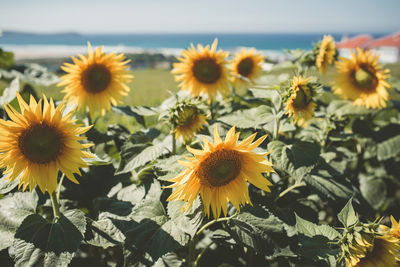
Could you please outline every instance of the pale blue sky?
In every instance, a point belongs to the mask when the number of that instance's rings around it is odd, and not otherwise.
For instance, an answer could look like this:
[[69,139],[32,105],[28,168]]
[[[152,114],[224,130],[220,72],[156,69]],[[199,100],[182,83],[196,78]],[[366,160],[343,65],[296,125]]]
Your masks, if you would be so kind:
[[383,32],[400,31],[400,0],[382,0],[378,1],[366,0],[274,0],[198,0],[194,1],[174,0],[73,0],[66,1],[58,0],[0,0],[0,28],[4,30],[18,30],[40,32],[50,32],[71,31],[87,33],[176,33],[243,32]]

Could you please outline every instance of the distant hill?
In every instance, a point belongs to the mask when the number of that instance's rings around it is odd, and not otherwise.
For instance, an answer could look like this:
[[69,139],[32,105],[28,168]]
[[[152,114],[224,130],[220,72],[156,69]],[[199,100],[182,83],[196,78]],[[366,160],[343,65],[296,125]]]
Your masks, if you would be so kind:
[[80,34],[76,32],[70,32],[50,33],[37,33],[27,32],[13,31],[9,31],[5,30],[2,33],[4,38],[5,37],[35,37],[46,36],[65,37],[81,37],[81,34]]

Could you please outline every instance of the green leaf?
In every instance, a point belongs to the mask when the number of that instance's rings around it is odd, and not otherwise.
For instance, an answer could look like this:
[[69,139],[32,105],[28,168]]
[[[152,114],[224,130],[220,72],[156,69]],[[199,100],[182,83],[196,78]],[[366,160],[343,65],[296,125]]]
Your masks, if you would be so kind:
[[162,193],[162,191],[160,183],[156,180],[155,180],[150,183],[143,183],[139,185],[133,184],[123,188],[119,190],[116,196],[118,200],[125,201],[127,201],[135,205],[139,203],[144,199],[159,199]]
[[337,255],[338,250],[331,246],[329,242],[334,240],[340,236],[340,233],[331,227],[327,225],[317,225],[313,223],[303,219],[296,214],[296,228],[299,234],[299,241],[300,243],[299,254],[307,258],[318,259],[322,260],[326,259],[330,255]]
[[21,225],[16,232],[14,241],[12,245],[14,250],[14,259],[17,266],[67,266],[70,262],[82,242],[84,233],[86,228],[86,221],[84,213],[78,210],[68,210],[54,223],[50,223],[38,214],[32,214],[25,218]]
[[400,154],[400,134],[396,136],[391,138],[383,142],[378,144],[377,148],[377,152],[378,160],[382,161],[396,156]]
[[185,213],[182,213],[182,208],[186,202],[182,201],[172,201],[168,202],[167,208],[168,214],[177,227],[186,233],[193,237],[202,223],[204,217],[203,210],[203,206],[198,196],[193,205],[189,211]]
[[342,223],[345,227],[349,227],[353,225],[358,221],[358,217],[357,217],[353,207],[352,204],[352,198],[350,198],[350,199],[338,215],[338,218]]
[[12,245],[12,242],[14,238],[14,235],[20,225],[26,217],[36,212],[38,197],[36,193],[24,193],[19,192],[7,195],[2,199],[0,201],[0,250],[7,248]]
[[372,177],[365,175],[361,175],[359,176],[360,184],[360,190],[362,195],[369,204],[376,210],[378,210],[384,204],[386,200],[387,190],[385,181],[380,177]]
[[112,220],[108,218],[104,219],[100,219],[96,221],[92,221],[91,223],[87,225],[88,228],[85,234],[85,238],[86,242],[94,246],[101,247],[105,249],[109,247],[112,247],[123,243],[125,239],[125,236],[119,228],[115,226]]
[[292,144],[288,145],[280,141],[273,141],[268,144],[268,150],[272,152],[272,157],[274,165],[280,169],[286,172],[299,181],[314,168],[318,161],[320,157],[320,147],[317,143],[313,143],[304,141],[296,141]]
[[113,107],[113,109],[125,115],[131,116],[135,118],[137,122],[144,126],[145,126],[145,121],[144,116],[154,116],[159,114],[159,111],[154,108],[150,107],[142,106],[125,106],[121,107],[117,106],[118,107]]
[[333,100],[329,105],[327,109],[327,113],[337,117],[340,117],[352,115],[363,115],[371,113],[371,110],[368,109],[362,106],[357,106],[353,104],[353,102],[345,100]]
[[353,191],[350,183],[339,173],[329,169],[323,169],[321,168],[311,174],[304,177],[305,183],[319,194],[321,198],[326,199],[326,198],[335,201],[343,202],[349,199],[353,195]]
[[295,213],[296,219],[296,228],[298,232],[304,235],[309,237],[313,237],[319,235],[323,236],[329,239],[329,240],[333,240],[340,236],[340,233],[333,228],[328,225],[317,225],[313,223],[303,219],[296,214]]
[[139,167],[144,165],[149,162],[156,159],[161,156],[169,153],[172,147],[172,139],[173,137],[169,135],[162,141],[151,145],[147,144],[140,144],[129,141],[124,144],[122,148],[121,155],[121,161],[118,170],[115,174],[119,174],[129,172]]
[[[132,218],[131,225],[126,229],[125,234],[127,237],[125,244],[125,248],[131,251],[128,258],[128,262],[134,262],[138,260],[138,258],[145,254],[148,254],[154,262],[159,258],[169,252],[172,252],[188,243],[189,239],[189,235],[183,230],[178,227],[175,220],[169,218],[161,202],[158,200],[144,200],[140,205],[135,208],[132,214]],[[179,220],[181,225],[185,225],[185,221]],[[185,230],[190,230],[190,228],[186,228]]]
[[253,128],[260,129],[265,124],[274,120],[275,116],[270,106],[262,105],[257,107],[249,109],[236,111],[228,115],[218,118],[218,120],[223,122],[229,125],[235,126],[239,128]]
[[[253,95],[253,96],[257,98],[268,99],[272,102],[275,108],[275,110],[279,110],[281,106],[282,102],[282,98],[278,91],[273,89],[249,89]],[[279,84],[279,80],[277,80],[275,84]]]
[[183,159],[182,155],[175,155],[164,159],[160,159],[155,163],[155,167],[156,167],[159,173],[157,174],[157,178],[160,180],[164,180],[172,178],[177,176],[184,168],[183,166],[178,163],[178,160],[182,160]]
[[11,191],[16,187],[17,187],[19,183],[19,179],[15,179],[15,180],[11,182],[10,180],[6,179],[6,176],[2,176],[4,177],[0,178],[0,194],[5,194]]
[[18,78],[14,78],[11,82],[9,86],[10,87],[5,88],[3,92],[2,96],[0,96],[0,103],[1,107],[2,107],[7,104],[9,104],[15,97],[16,99],[16,94],[20,89],[20,85],[19,80]]
[[[277,244],[283,242],[285,238],[287,238],[286,232],[284,228],[284,223],[265,208],[257,205],[242,212],[227,222],[229,226],[226,230],[230,233],[233,239],[240,244],[253,249],[261,253],[268,255],[272,255],[274,253],[274,249],[280,246]],[[279,240],[274,240],[274,238]]]

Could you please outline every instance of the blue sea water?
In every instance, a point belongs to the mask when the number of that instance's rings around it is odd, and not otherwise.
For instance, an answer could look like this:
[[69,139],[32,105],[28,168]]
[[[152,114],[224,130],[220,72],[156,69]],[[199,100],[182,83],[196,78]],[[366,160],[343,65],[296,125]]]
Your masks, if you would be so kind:
[[[164,48],[171,49],[182,49],[186,48],[192,43],[211,44],[215,37],[219,39],[219,47],[224,49],[233,50],[239,47],[254,47],[260,50],[270,50],[293,49],[299,48],[302,49],[311,49],[312,45],[323,37],[324,33],[300,34],[271,34],[273,33],[259,34],[77,34],[73,33],[55,34],[37,34],[8,32],[4,32],[0,39],[0,47],[3,45],[16,45],[20,46],[33,45],[46,45],[81,46],[85,46],[88,40],[95,46],[103,45],[106,46],[120,46],[133,47],[147,49],[160,49]],[[342,34],[334,33],[332,35],[336,41],[341,40]],[[383,34],[374,34],[374,37],[379,37],[385,35]]]

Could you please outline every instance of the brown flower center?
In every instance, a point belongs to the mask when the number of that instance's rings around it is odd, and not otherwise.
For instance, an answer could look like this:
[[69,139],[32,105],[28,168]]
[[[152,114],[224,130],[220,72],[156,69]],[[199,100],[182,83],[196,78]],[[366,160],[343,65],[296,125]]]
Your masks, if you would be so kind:
[[217,187],[222,186],[227,184],[231,181],[237,178],[241,170],[242,166],[240,153],[234,150],[220,150],[212,153],[203,161],[202,161],[196,174],[200,178],[200,182],[206,185],[211,186]]
[[85,71],[84,70],[81,76],[81,80],[84,90],[85,90],[90,93],[99,93],[107,89],[111,81],[111,73],[110,71],[105,65],[101,64],[92,64],[94,65],[90,65]]
[[197,109],[193,107],[187,107],[178,113],[177,124],[180,126],[184,126],[190,124],[195,118],[197,114]]
[[241,60],[237,67],[237,70],[240,75],[245,77],[249,76],[252,72],[253,71],[254,63],[252,59],[250,58],[243,58],[245,59]]
[[296,92],[296,96],[293,100],[293,106],[296,108],[302,108],[308,105],[308,104],[310,100],[308,96],[306,94],[302,88],[298,88],[300,89]]
[[211,58],[203,58],[195,61],[193,66],[192,69],[193,74],[197,80],[203,83],[210,84],[217,82],[221,76],[222,72],[221,66],[217,63],[215,59]]
[[373,90],[376,88],[378,81],[374,73],[374,71],[370,70],[368,66],[363,66],[354,72],[354,81],[357,85],[357,86],[366,91]]
[[59,156],[64,145],[62,141],[62,134],[55,128],[43,122],[43,123],[33,125],[28,128],[22,132],[18,139],[19,148],[22,154],[31,162],[41,164],[45,164],[56,160],[58,156]]

